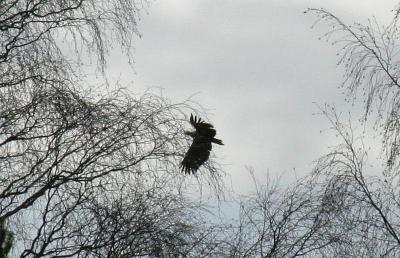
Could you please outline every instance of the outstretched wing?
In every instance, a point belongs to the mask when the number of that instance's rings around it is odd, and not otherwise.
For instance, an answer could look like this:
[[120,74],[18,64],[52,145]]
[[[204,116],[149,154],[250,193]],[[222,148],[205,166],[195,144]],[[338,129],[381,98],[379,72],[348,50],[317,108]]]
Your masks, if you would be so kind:
[[196,172],[202,164],[204,164],[208,159],[210,154],[211,148],[212,150],[211,142],[207,140],[205,140],[201,137],[195,137],[181,164],[182,170],[184,173],[189,174]]
[[194,118],[192,113],[190,117],[190,122],[195,129],[196,129],[196,132],[200,135],[210,139],[214,137],[216,135],[216,131],[211,124],[205,122],[196,116],[194,116]]

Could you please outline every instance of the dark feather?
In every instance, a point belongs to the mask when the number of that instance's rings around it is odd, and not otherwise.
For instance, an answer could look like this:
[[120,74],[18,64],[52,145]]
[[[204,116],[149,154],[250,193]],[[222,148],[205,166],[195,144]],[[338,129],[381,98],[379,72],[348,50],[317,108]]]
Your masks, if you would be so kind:
[[198,137],[193,139],[193,141],[182,162],[182,171],[186,173],[186,174],[190,174],[193,173],[198,170],[200,166],[204,164],[208,159],[209,158],[211,149],[212,149],[211,142],[202,140]]
[[191,125],[197,130],[195,132],[190,134],[193,138],[193,141],[183,160],[181,164],[182,170],[185,174],[190,174],[196,172],[209,158],[212,147],[212,143],[223,145],[222,141],[218,139],[214,138],[216,132],[212,125],[203,121],[195,116],[193,116],[191,113],[190,120]]
[[195,129],[198,134],[205,137],[212,138],[216,135],[216,131],[211,124],[205,122],[200,119],[202,118],[197,118],[195,115],[194,119],[192,114],[191,113],[190,122]]

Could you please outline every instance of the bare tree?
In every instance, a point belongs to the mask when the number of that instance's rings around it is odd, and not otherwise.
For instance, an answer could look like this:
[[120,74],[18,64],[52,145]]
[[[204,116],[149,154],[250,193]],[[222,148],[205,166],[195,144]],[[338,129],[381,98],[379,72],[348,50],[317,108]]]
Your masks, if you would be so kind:
[[339,62],[345,69],[343,87],[346,91],[346,97],[350,102],[362,97],[365,113],[359,121],[362,128],[369,126],[382,137],[381,146],[372,146],[381,149],[383,155],[374,157],[371,150],[365,144],[367,132],[357,130],[352,126],[358,121],[342,121],[340,113],[334,107],[326,106],[321,109],[323,114],[330,122],[333,130],[338,137],[340,143],[316,161],[315,167],[312,173],[290,186],[280,188],[273,180],[262,186],[256,185],[255,195],[244,198],[241,202],[240,216],[238,222],[225,232],[228,236],[222,253],[230,257],[398,257],[400,253],[400,238],[399,161],[399,99],[400,87],[398,79],[400,61],[398,36],[399,8],[397,8],[392,22],[387,26],[380,26],[374,18],[367,25],[357,24],[350,26],[328,11],[321,9],[311,9],[307,11],[317,14],[321,21],[327,22],[331,29],[323,37],[340,47]]
[[370,166],[368,158],[369,148],[365,147],[363,137],[357,135],[349,123],[342,123],[335,109],[323,109],[325,115],[330,119],[333,128],[343,142],[327,154],[319,159],[313,172],[319,185],[325,189],[324,196],[327,201],[327,214],[336,231],[344,241],[339,245],[331,246],[328,250],[335,256],[358,257],[397,257],[400,253],[400,243],[399,239],[400,227],[400,210],[398,194],[399,189],[398,180],[398,175],[386,176],[375,171],[369,171]]
[[[360,121],[363,127],[371,125],[366,121],[373,119],[372,127],[382,138],[381,145],[373,148],[381,148],[383,156],[374,157],[369,149],[365,145],[365,132],[360,132],[354,129],[352,125],[354,121],[343,122],[335,108],[327,107],[322,109],[342,143],[319,159],[313,172],[314,184],[323,188],[323,206],[332,225],[331,229],[338,233],[342,240],[321,250],[323,254],[344,257],[395,257],[399,255],[400,247],[399,235],[400,213],[398,195],[399,187],[398,158],[399,154],[398,147],[399,125],[398,120],[400,87],[398,81],[399,66],[398,23],[398,7],[391,23],[386,26],[379,25],[376,19],[369,20],[367,26],[357,23],[351,26],[346,24],[333,14],[323,9],[311,9],[307,11],[318,14],[320,21],[326,21],[332,29],[322,36],[341,48],[339,64],[344,65],[345,70],[343,86],[347,93],[348,100],[352,101],[357,98],[362,98],[365,112],[363,117]],[[375,165],[371,172],[370,165],[371,161]],[[382,167],[376,164],[380,163],[384,163]],[[382,157],[384,162],[380,161]]]
[[400,129],[398,121],[399,119],[399,109],[400,105],[399,100],[400,85],[398,80],[400,64],[398,35],[399,13],[400,8],[395,8],[393,20],[387,26],[383,26],[378,23],[376,19],[370,19],[366,25],[358,23],[351,25],[346,24],[333,14],[323,9],[309,9],[308,12],[312,12],[319,16],[319,21],[324,21],[332,28],[326,34],[321,37],[326,39],[339,47],[341,51],[337,54],[340,56],[339,65],[343,65],[345,68],[344,80],[342,86],[345,90],[349,101],[358,98],[363,100],[365,113],[364,120],[373,115],[376,122],[375,127],[382,135],[383,142],[382,147],[386,155],[388,170],[392,169],[397,170],[397,157],[399,156],[398,141]]
[[[315,167],[311,174],[300,179],[292,185],[280,187],[277,181],[270,180],[265,184],[260,186],[255,182],[256,190],[254,195],[243,198],[240,203],[240,213],[239,220],[230,227],[225,229],[226,236],[221,246],[223,257],[396,257],[400,255],[400,217],[399,182],[398,173],[387,176],[375,171],[379,166],[374,165],[372,172],[368,157],[369,149],[364,144],[363,135],[359,136],[350,123],[343,123],[335,109],[327,106],[322,110],[324,115],[328,118],[341,143],[316,161]],[[385,165],[380,171],[384,171]]]
[[279,180],[271,180],[269,177],[266,184],[260,185],[255,181],[256,192],[252,195],[242,198],[240,204],[240,211],[239,220],[226,230],[226,234],[224,250],[224,257],[293,257],[308,256],[312,257],[319,253],[330,245],[336,244],[342,241],[339,234],[331,230],[331,222],[328,218],[323,196],[324,188],[320,187],[316,183],[315,176],[302,178],[293,185],[284,187],[279,187]]
[[[45,201],[37,203],[33,210],[20,214],[19,220],[27,221],[22,216],[37,218],[34,224],[20,226],[14,225],[17,230],[21,229],[18,236],[25,239],[23,243],[21,257],[141,257],[145,256],[156,257],[202,257],[213,252],[216,235],[216,231],[212,227],[208,227],[205,219],[206,211],[201,203],[194,202],[179,191],[184,186],[177,186],[177,180],[170,175],[154,174],[147,176],[131,173],[125,173],[120,175],[115,175],[106,181],[102,177],[101,182],[92,181],[89,189],[79,184],[69,184],[60,189],[49,191]],[[22,231],[27,231],[35,236],[27,241]]]
[[[119,0],[108,1],[76,0],[49,1],[45,0],[5,0],[0,3],[0,221],[8,220],[15,237],[13,257],[80,257],[187,256],[209,252],[214,234],[211,228],[207,228],[202,220],[201,205],[185,197],[191,185],[180,173],[179,165],[188,144],[184,137],[183,111],[193,109],[188,103],[171,104],[163,97],[147,93],[135,97],[126,90],[93,91],[86,87],[83,59],[95,59],[100,73],[105,69],[107,52],[116,42],[132,60],[132,43],[137,32],[137,21],[140,16],[140,10],[146,9],[146,2]],[[220,185],[220,173],[214,168],[212,160],[205,169],[211,171],[204,177],[219,190]]]

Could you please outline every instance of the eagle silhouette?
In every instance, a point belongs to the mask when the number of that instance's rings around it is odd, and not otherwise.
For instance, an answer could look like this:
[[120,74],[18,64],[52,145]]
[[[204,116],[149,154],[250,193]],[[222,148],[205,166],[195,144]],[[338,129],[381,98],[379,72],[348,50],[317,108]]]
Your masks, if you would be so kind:
[[214,138],[216,131],[211,124],[205,122],[199,118],[191,114],[190,119],[190,123],[195,129],[195,131],[185,131],[185,134],[190,136],[193,138],[193,142],[185,155],[181,164],[182,172],[185,172],[185,174],[195,173],[199,168],[203,164],[208,160],[212,147],[212,143],[223,145],[222,140]]

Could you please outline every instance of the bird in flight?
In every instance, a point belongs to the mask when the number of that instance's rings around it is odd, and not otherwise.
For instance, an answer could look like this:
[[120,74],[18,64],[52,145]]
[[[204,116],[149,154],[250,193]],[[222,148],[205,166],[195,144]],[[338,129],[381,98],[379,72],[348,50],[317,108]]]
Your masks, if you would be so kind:
[[211,124],[205,122],[199,118],[191,114],[190,119],[190,123],[195,129],[195,131],[185,131],[185,134],[190,136],[194,139],[189,149],[185,155],[183,160],[181,164],[182,170],[186,174],[195,173],[199,168],[203,164],[208,160],[212,147],[212,143],[223,145],[222,140],[214,138],[216,131]]

